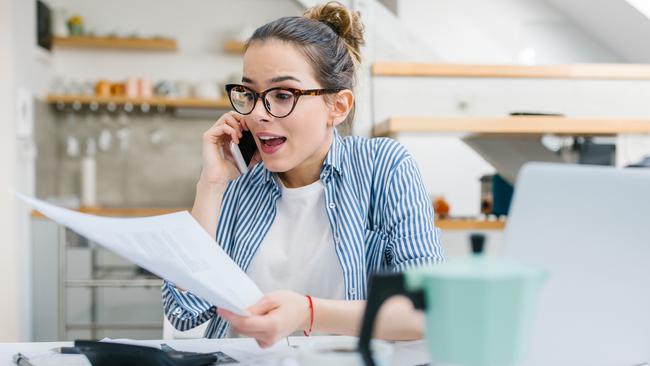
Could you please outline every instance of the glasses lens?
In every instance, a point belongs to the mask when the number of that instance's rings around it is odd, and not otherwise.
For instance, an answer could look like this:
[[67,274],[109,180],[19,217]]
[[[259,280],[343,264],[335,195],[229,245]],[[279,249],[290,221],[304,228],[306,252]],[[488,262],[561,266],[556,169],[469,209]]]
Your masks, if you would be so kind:
[[255,94],[250,90],[242,86],[234,86],[230,91],[230,99],[234,108],[235,108],[237,112],[244,114],[248,114],[253,110],[255,101]]
[[268,92],[265,98],[265,103],[268,110],[272,115],[279,118],[287,116],[291,112],[294,105],[295,95],[290,91],[283,89],[276,89]]

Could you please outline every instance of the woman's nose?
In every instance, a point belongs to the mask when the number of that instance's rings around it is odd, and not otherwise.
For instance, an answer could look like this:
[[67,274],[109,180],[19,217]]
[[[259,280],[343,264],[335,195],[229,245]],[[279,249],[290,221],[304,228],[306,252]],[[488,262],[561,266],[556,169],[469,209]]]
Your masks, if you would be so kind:
[[267,122],[269,121],[271,117],[267,111],[264,105],[265,101],[263,98],[259,98],[255,104],[254,108],[250,115],[257,122]]

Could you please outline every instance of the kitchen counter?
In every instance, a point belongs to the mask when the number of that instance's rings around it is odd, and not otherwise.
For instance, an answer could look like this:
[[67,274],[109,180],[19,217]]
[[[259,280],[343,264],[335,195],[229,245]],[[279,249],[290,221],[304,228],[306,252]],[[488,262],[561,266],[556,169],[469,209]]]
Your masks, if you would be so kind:
[[[161,215],[179,211],[188,210],[188,208],[152,208],[130,207],[82,207],[74,210],[79,212],[101,216],[114,217],[137,217]],[[436,225],[443,230],[503,230],[506,224],[506,220],[488,220],[469,218],[448,218],[436,220]],[[33,218],[46,218],[39,212],[35,210],[31,212]]]

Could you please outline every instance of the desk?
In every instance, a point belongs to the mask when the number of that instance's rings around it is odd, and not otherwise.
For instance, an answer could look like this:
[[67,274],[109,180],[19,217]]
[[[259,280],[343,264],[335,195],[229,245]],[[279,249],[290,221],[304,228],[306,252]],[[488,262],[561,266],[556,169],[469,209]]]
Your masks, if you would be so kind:
[[[298,353],[296,349],[308,342],[322,342],[342,337],[320,336],[314,337],[289,337],[268,349],[261,350],[253,339],[249,338],[215,339],[162,340],[141,341],[155,345],[165,343],[178,350],[204,352],[220,350],[239,360],[252,360],[242,364],[254,365],[258,364],[271,365],[299,365],[298,362],[280,362],[289,358],[296,358]],[[12,356],[19,352],[29,355],[40,352],[46,352],[52,348],[64,346],[71,346],[73,342],[40,342],[36,343],[0,343],[0,366],[16,366],[12,361]],[[429,362],[424,341],[414,341],[412,342],[395,342],[394,349],[393,365],[421,365]]]

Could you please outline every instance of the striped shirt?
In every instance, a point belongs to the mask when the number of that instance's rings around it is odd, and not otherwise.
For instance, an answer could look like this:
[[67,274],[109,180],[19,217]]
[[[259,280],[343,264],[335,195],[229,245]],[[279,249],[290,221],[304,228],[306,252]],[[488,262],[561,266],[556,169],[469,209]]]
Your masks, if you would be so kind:
[[[320,178],[325,186],[325,204],[336,251],[342,266],[347,300],[365,300],[369,276],[380,269],[400,271],[418,266],[443,262],[444,258],[439,239],[439,232],[435,226],[433,208],[415,161],[405,148],[395,140],[384,138],[368,138],[353,136],[343,138],[335,131],[334,138],[320,172]],[[275,218],[277,200],[282,193],[271,173],[260,162],[245,174],[230,182],[225,190],[217,228],[216,241],[242,269],[246,270]],[[210,320],[204,338],[222,338],[228,333],[228,323],[216,314],[214,306],[189,292],[179,291],[171,282],[165,282],[162,287],[164,313],[175,328],[184,331]]]

